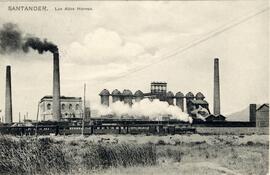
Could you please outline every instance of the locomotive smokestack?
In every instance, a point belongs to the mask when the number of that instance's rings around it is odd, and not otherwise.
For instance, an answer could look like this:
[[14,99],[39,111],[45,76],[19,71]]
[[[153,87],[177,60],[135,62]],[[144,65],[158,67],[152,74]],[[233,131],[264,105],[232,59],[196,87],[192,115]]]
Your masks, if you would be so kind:
[[214,115],[220,115],[220,89],[219,74],[219,60],[220,59],[216,58],[214,60]]
[[6,88],[5,105],[5,123],[10,123],[14,122],[12,120],[12,100],[11,83],[11,68],[10,66],[6,66]]
[[53,113],[53,120],[58,121],[60,120],[61,116],[60,99],[60,79],[59,62],[59,54],[58,52],[54,52],[53,55],[53,109],[52,107]]

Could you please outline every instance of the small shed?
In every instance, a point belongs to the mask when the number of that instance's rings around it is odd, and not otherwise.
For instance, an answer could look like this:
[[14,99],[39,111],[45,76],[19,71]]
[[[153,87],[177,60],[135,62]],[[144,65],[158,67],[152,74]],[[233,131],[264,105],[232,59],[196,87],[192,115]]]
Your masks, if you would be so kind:
[[256,126],[259,127],[269,127],[269,104],[265,103],[266,104],[262,104],[261,107],[260,105],[256,111]]

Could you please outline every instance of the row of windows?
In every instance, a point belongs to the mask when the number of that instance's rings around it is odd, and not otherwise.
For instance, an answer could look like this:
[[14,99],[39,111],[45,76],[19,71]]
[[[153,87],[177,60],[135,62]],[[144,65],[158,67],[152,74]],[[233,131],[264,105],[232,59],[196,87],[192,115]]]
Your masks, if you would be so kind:
[[[80,108],[79,104],[76,104],[75,106],[75,110],[79,110]],[[49,104],[51,103],[47,104],[47,110],[51,110],[51,104]],[[66,105],[64,104],[62,104],[61,107],[62,110],[66,109]],[[73,105],[71,104],[69,104],[68,107],[69,110],[73,109]]]

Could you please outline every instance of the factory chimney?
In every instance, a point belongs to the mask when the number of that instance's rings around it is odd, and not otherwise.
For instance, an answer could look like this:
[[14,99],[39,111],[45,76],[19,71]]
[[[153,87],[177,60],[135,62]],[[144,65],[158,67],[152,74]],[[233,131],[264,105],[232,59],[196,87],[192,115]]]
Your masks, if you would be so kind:
[[219,74],[219,60],[220,59],[216,58],[214,60],[214,115],[220,115],[220,89]]
[[249,110],[249,114],[250,118],[249,116],[249,122],[256,122],[256,108],[257,110],[256,104],[250,104]]
[[6,88],[5,105],[5,123],[11,123],[13,122],[12,115],[12,100],[11,83],[11,68],[10,66],[6,66]]
[[53,113],[53,120],[58,121],[60,120],[61,116],[60,99],[60,79],[59,62],[59,54],[58,52],[54,52],[53,55],[53,109],[52,107]]

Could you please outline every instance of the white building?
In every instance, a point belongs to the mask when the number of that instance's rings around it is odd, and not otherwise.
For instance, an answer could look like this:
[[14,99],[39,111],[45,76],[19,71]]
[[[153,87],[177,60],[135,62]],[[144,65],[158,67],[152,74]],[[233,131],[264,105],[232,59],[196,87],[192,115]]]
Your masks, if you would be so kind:
[[[82,118],[83,110],[82,102],[82,98],[80,97],[69,97],[61,96],[60,100],[61,104],[61,118]],[[44,121],[52,120],[52,96],[45,96],[40,100],[39,105],[39,120]]]

